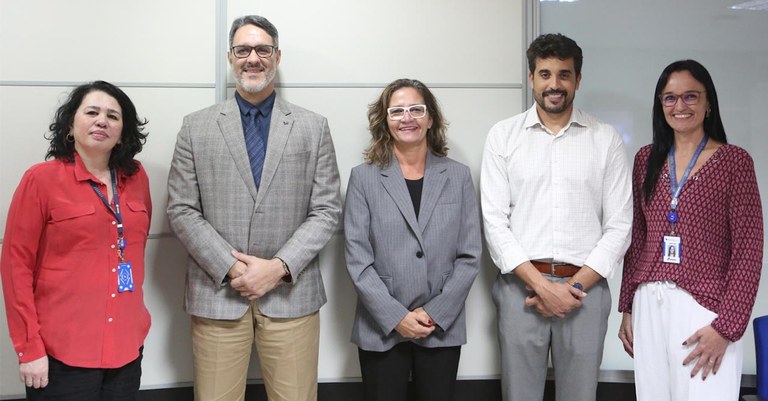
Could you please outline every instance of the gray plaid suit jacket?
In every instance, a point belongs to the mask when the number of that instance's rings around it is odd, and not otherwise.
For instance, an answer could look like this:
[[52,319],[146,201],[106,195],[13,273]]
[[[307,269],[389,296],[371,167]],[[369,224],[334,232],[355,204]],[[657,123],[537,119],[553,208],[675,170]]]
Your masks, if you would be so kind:
[[358,300],[351,340],[364,350],[383,352],[406,340],[394,329],[408,312],[422,306],[432,318],[438,327],[431,335],[412,342],[425,347],[445,347],[466,344],[465,313],[464,303],[479,270],[482,250],[479,209],[469,168],[446,157],[437,157],[428,152],[418,220],[403,175],[395,157],[386,168],[368,164],[357,166],[352,171],[347,191],[344,218],[347,269],[358,294]]
[[266,316],[288,318],[303,316],[317,311],[327,301],[318,263],[318,254],[336,230],[341,212],[338,166],[328,124],[324,117],[284,101],[279,96],[274,103],[260,189],[256,190],[245,145],[240,113],[234,98],[186,116],[179,132],[168,178],[169,197],[167,211],[172,229],[191,256],[187,263],[185,309],[191,315],[215,319],[237,319],[245,313],[250,302],[242,297],[225,282],[226,274],[236,260],[231,254],[232,249],[263,258],[279,257],[289,265],[293,279],[292,285],[280,285],[257,301],[260,309]]

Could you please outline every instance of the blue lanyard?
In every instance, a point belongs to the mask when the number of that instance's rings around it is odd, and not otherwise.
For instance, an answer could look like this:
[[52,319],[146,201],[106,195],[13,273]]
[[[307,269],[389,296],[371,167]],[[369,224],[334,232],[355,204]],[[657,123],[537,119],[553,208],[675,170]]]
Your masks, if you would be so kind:
[[115,169],[111,169],[110,172],[115,207],[113,210],[107,198],[100,190],[97,184],[91,179],[89,183],[97,195],[110,212],[113,214],[117,222],[117,228],[118,238],[117,242],[119,251],[117,252],[121,262],[124,261],[124,251],[127,244],[124,235],[122,216],[120,210],[117,183],[117,179]]
[[667,220],[674,225],[679,219],[676,211],[679,201],[679,197],[682,189],[689,176],[689,175],[697,160],[704,148],[709,138],[705,135],[698,146],[687,167],[680,182],[678,184],[676,173],[674,144],[671,148],[669,154],[669,161],[668,163],[670,175],[670,190],[672,197],[670,206],[671,210],[667,215]]

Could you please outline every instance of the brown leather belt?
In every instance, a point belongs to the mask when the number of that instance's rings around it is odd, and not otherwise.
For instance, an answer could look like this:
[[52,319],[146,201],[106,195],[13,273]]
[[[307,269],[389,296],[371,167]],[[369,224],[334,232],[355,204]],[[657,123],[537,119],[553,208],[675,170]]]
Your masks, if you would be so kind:
[[556,263],[550,263],[534,261],[530,261],[537,269],[537,270],[543,274],[548,274],[557,277],[570,277],[576,274],[581,267],[570,264]]

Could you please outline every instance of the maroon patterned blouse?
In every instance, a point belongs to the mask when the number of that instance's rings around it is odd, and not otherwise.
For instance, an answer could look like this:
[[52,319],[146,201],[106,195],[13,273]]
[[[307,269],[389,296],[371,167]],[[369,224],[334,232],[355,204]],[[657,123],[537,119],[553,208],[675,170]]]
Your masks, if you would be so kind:
[[681,238],[681,264],[663,263],[662,237],[670,233],[670,224],[666,219],[671,199],[668,166],[664,165],[651,203],[644,203],[642,189],[650,145],[646,145],[635,156],[633,176],[634,213],[631,245],[625,256],[619,307],[620,312],[631,312],[634,293],[641,283],[657,281],[671,281],[691,294],[697,302],[719,316],[712,322],[713,329],[732,342],[741,338],[749,322],[760,279],[764,240],[761,203],[753,161],[745,150],[733,145],[722,145],[702,167],[688,179],[681,192],[677,209],[680,219],[676,226],[676,232]]

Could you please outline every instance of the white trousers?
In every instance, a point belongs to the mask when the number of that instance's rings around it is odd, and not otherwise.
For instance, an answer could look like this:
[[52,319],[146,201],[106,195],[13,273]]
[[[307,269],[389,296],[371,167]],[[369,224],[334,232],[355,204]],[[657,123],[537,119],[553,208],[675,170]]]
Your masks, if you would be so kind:
[[728,345],[717,374],[711,374],[703,381],[700,372],[691,379],[690,374],[695,365],[696,360],[683,367],[683,361],[694,349],[696,344],[682,346],[683,342],[697,330],[710,324],[718,315],[698,304],[688,292],[679,288],[672,282],[654,282],[641,285],[636,292],[633,303],[632,318],[634,341],[634,363],[637,401],[738,401],[742,369],[743,352],[741,340]]

